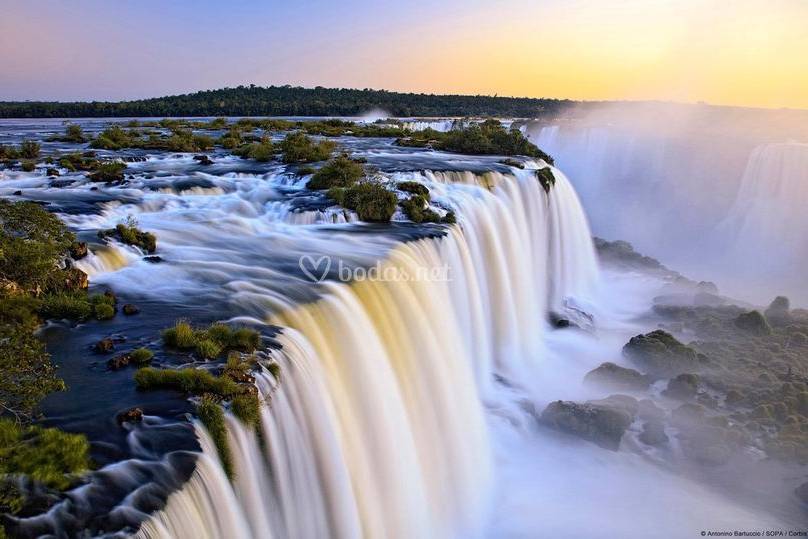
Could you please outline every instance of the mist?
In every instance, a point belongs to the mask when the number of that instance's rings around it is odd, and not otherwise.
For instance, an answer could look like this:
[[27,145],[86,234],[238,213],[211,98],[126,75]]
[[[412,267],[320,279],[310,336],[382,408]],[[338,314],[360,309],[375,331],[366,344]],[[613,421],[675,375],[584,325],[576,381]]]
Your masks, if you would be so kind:
[[766,304],[777,294],[786,294],[799,306],[808,305],[808,287],[800,269],[808,259],[808,245],[802,237],[808,218],[800,206],[808,194],[808,115],[805,111],[749,109],[655,103],[577,105],[554,119],[527,123],[524,129],[534,142],[554,157],[558,166],[566,172],[580,195],[595,235],[611,240],[622,239],[631,242],[637,249],[694,278],[714,280],[725,293],[747,301]]

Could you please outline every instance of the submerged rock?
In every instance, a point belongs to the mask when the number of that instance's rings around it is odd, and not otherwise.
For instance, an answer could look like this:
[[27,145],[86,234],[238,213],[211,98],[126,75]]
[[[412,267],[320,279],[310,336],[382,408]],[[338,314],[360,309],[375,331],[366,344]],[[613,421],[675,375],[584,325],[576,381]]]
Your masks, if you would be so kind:
[[669,440],[669,438],[665,432],[665,428],[663,423],[659,421],[648,421],[643,424],[643,429],[639,436],[639,440],[646,445],[655,446],[666,444]]
[[610,362],[605,362],[585,375],[584,382],[608,387],[616,390],[631,391],[639,391],[647,389],[651,382],[642,374],[638,371],[633,369],[620,366]]
[[142,409],[136,407],[125,411],[118,414],[116,418],[118,423],[121,424],[125,422],[138,422],[142,421],[143,415]]
[[132,304],[127,304],[123,305],[122,310],[123,314],[129,316],[138,314],[140,311],[139,307],[136,306]]
[[196,161],[200,163],[198,164],[205,166],[213,164],[213,161],[207,155],[203,154],[201,155],[196,155],[192,158]]
[[106,354],[111,352],[115,349],[115,345],[113,339],[109,338],[104,338],[97,342],[94,346],[94,350],[98,353]]
[[590,403],[582,404],[569,401],[556,401],[549,404],[542,413],[540,417],[541,422],[553,428],[579,437],[592,442],[606,449],[617,450],[624,433],[632,421],[631,415],[626,412],[609,407]]

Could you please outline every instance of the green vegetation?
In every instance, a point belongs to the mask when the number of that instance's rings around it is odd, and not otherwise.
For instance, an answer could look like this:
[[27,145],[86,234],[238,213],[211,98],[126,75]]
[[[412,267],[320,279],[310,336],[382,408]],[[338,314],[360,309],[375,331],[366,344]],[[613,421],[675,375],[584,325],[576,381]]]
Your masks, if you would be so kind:
[[160,127],[171,129],[171,134],[167,136],[153,133],[144,138],[139,132],[133,129],[128,130],[116,125],[111,126],[98,135],[90,144],[91,148],[111,150],[115,151],[130,148],[151,149],[178,152],[194,152],[203,151],[213,148],[214,140],[210,137],[203,135],[194,135],[190,129],[179,128],[180,122],[172,120],[160,121]]
[[244,392],[246,388],[238,384],[228,377],[217,377],[206,370],[192,368],[176,369],[158,369],[150,367],[145,367],[136,371],[134,378],[138,390],[172,389],[193,395],[201,395],[207,393],[216,395],[222,398],[231,398]]
[[44,428],[37,426],[22,426],[8,419],[0,419],[0,475],[6,478],[10,475],[23,474],[48,487],[62,490],[68,488],[74,480],[75,475],[85,472],[90,469],[89,444],[83,436],[66,433],[54,428]]
[[217,401],[211,395],[203,395],[197,409],[197,413],[200,420],[207,430],[213,440],[217,450],[218,456],[227,477],[232,480],[234,476],[233,464],[227,438],[227,430],[223,412]]
[[556,180],[551,168],[549,167],[543,167],[545,168],[538,169],[535,173],[538,180],[546,193],[549,193],[551,187],[555,185]]
[[78,124],[68,124],[66,128],[65,136],[60,140],[64,142],[79,143],[83,143],[87,142],[82,129]]
[[382,185],[375,182],[365,181],[346,188],[338,187],[332,187],[328,192],[328,196],[344,207],[356,211],[360,219],[367,222],[389,222],[395,211],[397,199],[394,193],[388,190]]
[[428,188],[424,185],[420,183],[412,181],[405,181],[397,184],[396,187],[398,190],[406,192],[414,195],[418,195],[422,197],[428,201],[430,198],[430,193]]
[[112,237],[125,244],[138,247],[152,255],[156,250],[156,237],[154,234],[140,230],[137,226],[137,221],[130,217],[125,223],[120,223],[113,229],[102,230],[97,235],[102,239]]
[[84,292],[72,290],[68,290],[44,295],[39,299],[38,312],[45,319],[65,319],[77,321],[84,321],[92,317],[98,320],[107,320],[113,318],[116,312],[114,297],[106,294],[96,294],[89,296]]
[[36,162],[32,160],[23,160],[20,165],[21,169],[25,172],[32,172],[35,170],[36,166]]
[[40,144],[37,142],[29,140],[26,140],[21,143],[19,150],[19,156],[24,159],[36,159],[39,157],[41,148]]
[[168,347],[183,350],[194,350],[201,358],[208,359],[216,358],[225,351],[254,352],[260,345],[260,335],[257,331],[247,328],[239,328],[235,330],[224,324],[214,324],[204,329],[193,328],[187,321],[180,320],[174,326],[163,331],[162,335],[164,343]]
[[363,177],[364,173],[364,168],[361,163],[351,159],[346,155],[341,155],[332,159],[317,171],[305,186],[309,189],[329,189],[333,187],[350,187]]
[[262,87],[252,85],[197,92],[190,94],[124,102],[0,102],[0,118],[66,117],[217,116],[355,116],[380,107],[394,116],[490,116],[528,118],[553,115],[574,102],[564,100],[487,96],[412,94],[378,90],[334,89],[319,87],[309,89],[289,86]]
[[331,141],[325,141],[315,142],[310,138],[301,132],[295,132],[287,135],[280,145],[280,147],[283,152],[283,161],[286,163],[307,163],[321,161],[328,159],[337,145]]
[[94,163],[92,170],[88,175],[89,179],[94,182],[100,182],[109,183],[122,181],[124,178],[124,172],[127,168],[125,163],[118,161],[99,162]]
[[416,223],[437,223],[441,222],[441,217],[427,206],[427,199],[422,195],[414,195],[399,203],[408,219]]
[[243,145],[233,151],[234,154],[246,159],[254,159],[261,162],[266,162],[275,158],[276,150],[270,139],[266,137],[260,140],[262,141]]
[[153,352],[146,348],[139,348],[134,350],[129,354],[132,362],[136,364],[141,365],[146,364],[150,362],[154,356]]
[[11,202],[0,200],[0,264],[0,276],[4,280],[11,281],[24,290],[30,292],[56,287],[62,276],[62,272],[58,270],[60,263],[64,258],[75,238],[58,218],[33,202]]
[[[30,425],[40,401],[51,392],[65,390],[65,384],[58,376],[44,345],[33,335],[43,318],[51,317],[49,310],[60,296],[72,294],[86,298],[86,294],[76,291],[82,285],[76,277],[81,271],[74,269],[61,269],[75,238],[57,218],[36,204],[25,202],[10,203],[4,200],[0,202],[0,332],[0,457],[0,512],[14,514],[20,512],[27,503],[25,492],[17,488],[16,478],[33,482],[33,488],[64,489],[71,485],[76,475],[89,469],[88,444],[85,437]],[[81,316],[87,316],[91,306],[85,299]]]
[[549,164],[553,165],[553,159],[533,144],[517,129],[506,129],[498,120],[490,119],[480,123],[470,123],[443,133],[429,129],[412,133],[407,137],[398,140],[398,144],[407,146],[431,147],[438,150],[475,155],[500,155],[513,156],[520,155],[542,159]]
[[237,126],[231,126],[228,132],[221,136],[218,142],[223,148],[230,149],[235,149],[241,145],[243,141],[240,128]]
[[115,151],[132,147],[135,145],[135,133],[124,129],[117,125],[113,125],[100,133],[90,144],[90,148],[110,150]]
[[233,398],[231,402],[231,410],[234,415],[247,425],[253,428],[258,428],[260,424],[260,401],[255,394],[242,394]]

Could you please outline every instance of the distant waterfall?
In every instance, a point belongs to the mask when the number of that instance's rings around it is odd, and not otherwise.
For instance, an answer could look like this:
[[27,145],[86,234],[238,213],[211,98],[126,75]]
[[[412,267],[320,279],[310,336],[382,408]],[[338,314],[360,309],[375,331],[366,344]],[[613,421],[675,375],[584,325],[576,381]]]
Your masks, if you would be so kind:
[[574,191],[559,170],[555,186],[546,194],[530,169],[508,175],[441,172],[406,173],[429,184],[434,199],[456,203],[460,221],[442,238],[413,241],[396,247],[381,264],[403,275],[421,275],[424,268],[448,267],[448,279],[372,280],[325,284],[326,294],[314,303],[293,306],[271,317],[271,322],[287,328],[279,338],[282,348],[272,352],[281,366],[280,382],[267,373],[257,375],[258,388],[268,405],[262,409],[263,445],[234,418],[227,421],[237,477],[232,484],[209,464],[217,458],[204,430],[198,426],[203,452],[196,474],[140,531],[140,537],[414,538],[479,536],[488,515],[492,460],[484,407],[496,399],[492,386],[496,374],[514,385],[529,383],[531,369],[541,362],[546,312],[567,297],[587,294],[596,283],[597,267],[586,221]]

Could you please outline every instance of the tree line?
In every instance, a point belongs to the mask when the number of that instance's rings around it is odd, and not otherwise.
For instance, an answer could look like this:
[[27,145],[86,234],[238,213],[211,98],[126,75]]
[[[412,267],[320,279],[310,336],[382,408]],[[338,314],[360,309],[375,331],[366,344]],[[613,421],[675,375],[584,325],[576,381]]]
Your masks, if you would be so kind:
[[189,94],[120,102],[43,102],[35,101],[13,102],[0,102],[0,118],[136,117],[197,116],[356,116],[378,108],[393,116],[405,117],[416,116],[486,116],[532,118],[553,115],[574,102],[569,100],[473,95],[441,95],[392,92],[383,90],[361,89],[307,88],[287,86],[262,87],[252,85],[202,91]]

